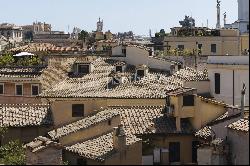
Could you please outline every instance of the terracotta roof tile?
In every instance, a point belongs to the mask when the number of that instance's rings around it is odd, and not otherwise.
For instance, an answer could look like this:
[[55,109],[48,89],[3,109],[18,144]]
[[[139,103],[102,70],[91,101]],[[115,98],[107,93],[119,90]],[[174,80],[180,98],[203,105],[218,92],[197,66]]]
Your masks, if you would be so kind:
[[49,125],[53,124],[52,118],[51,115],[51,111],[49,105],[32,104],[1,104],[0,107],[0,126],[3,127],[15,127],[34,126]]
[[243,118],[245,119],[240,119],[235,122],[232,123],[227,126],[228,128],[239,131],[248,132],[249,132],[249,119]]
[[[76,153],[81,156],[87,158],[100,161],[104,161],[105,159],[109,157],[113,154],[117,152],[116,151],[113,146],[113,134],[111,131],[110,133],[99,136],[80,143],[75,144],[71,146],[66,147],[66,150]],[[127,136],[126,139],[126,145],[129,145],[134,143],[140,141],[140,139],[135,137],[136,136]]]

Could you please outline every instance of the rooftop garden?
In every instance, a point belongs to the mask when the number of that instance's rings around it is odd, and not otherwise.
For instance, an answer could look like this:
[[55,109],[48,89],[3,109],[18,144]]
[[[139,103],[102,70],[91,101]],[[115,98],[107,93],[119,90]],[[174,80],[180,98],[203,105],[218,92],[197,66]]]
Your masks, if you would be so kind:
[[9,66],[9,67],[14,66],[25,66],[30,67],[43,65],[43,63],[42,59],[37,56],[38,55],[26,56],[21,56],[17,57],[13,55],[13,54],[9,52],[6,52],[1,55],[0,56],[0,66],[4,67]]

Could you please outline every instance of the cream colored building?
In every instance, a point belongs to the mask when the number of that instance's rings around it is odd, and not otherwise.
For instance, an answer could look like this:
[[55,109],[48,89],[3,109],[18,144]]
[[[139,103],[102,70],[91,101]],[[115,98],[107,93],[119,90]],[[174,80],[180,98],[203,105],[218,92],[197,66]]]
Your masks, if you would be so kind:
[[249,56],[209,56],[207,61],[208,75],[210,82],[210,94],[214,97],[219,100],[223,100],[226,103],[233,105],[240,105],[241,101],[241,90],[244,82],[246,86],[246,94],[245,99],[246,105],[249,105]]
[[168,51],[167,50],[170,45],[170,50],[178,48],[182,49],[186,49],[192,51],[198,48],[202,50],[201,56],[202,55],[241,55],[244,50],[246,49],[250,50],[248,45],[249,41],[249,36],[248,34],[244,35],[240,35],[238,30],[230,29],[220,29],[220,34],[217,36],[181,36],[173,35],[165,37],[164,42],[165,51]]
[[158,69],[166,71],[170,71],[168,72],[173,73],[178,70],[183,67],[182,66],[181,63],[175,62],[177,61],[168,60],[156,57],[155,55],[154,57],[154,52],[151,48],[143,46],[135,45],[119,45],[117,46],[112,48],[112,59],[123,61],[124,61],[129,64],[137,66],[136,65],[144,64],[151,68]]

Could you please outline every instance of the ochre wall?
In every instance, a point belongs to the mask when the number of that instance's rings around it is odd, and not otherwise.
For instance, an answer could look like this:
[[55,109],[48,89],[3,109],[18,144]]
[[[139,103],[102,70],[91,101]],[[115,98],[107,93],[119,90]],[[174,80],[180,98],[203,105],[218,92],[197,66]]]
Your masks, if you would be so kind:
[[35,138],[39,136],[43,136],[47,134],[48,131],[52,129],[52,128],[48,126],[38,127],[32,127],[28,126],[30,127],[9,127],[7,132],[4,136],[3,140],[1,144],[5,144],[12,140],[16,140],[17,139],[21,141],[23,143],[27,143],[31,141]]
[[[185,164],[192,163],[192,141],[193,141],[197,140],[191,135],[181,135],[175,134],[177,135],[157,136],[159,137],[155,136],[152,139],[152,141],[156,148],[157,147],[158,147],[170,150],[169,149],[169,143],[172,142],[179,142],[180,144],[180,164]],[[166,154],[165,158],[162,158],[162,164],[170,164],[169,161],[169,156],[167,155]],[[168,154],[170,153],[166,153]]]
[[59,141],[62,145],[73,144],[83,140],[86,140],[93,137],[97,135],[101,135],[108,132],[113,130],[113,127],[117,127],[120,123],[121,124],[120,120],[120,116],[115,116],[117,117],[113,117],[111,121],[111,125],[108,125],[108,120],[97,124],[89,127],[89,128],[79,130],[79,131],[72,133],[59,139]]
[[[41,103],[41,101],[39,98],[35,98],[37,97],[31,95],[31,85],[34,84],[39,84],[37,83],[23,83],[23,95],[21,96],[16,96],[15,93],[15,83],[5,82],[4,85],[4,94],[2,95],[0,95],[0,104],[18,104],[23,103],[28,104]],[[3,83],[4,82],[0,82],[1,83]]]

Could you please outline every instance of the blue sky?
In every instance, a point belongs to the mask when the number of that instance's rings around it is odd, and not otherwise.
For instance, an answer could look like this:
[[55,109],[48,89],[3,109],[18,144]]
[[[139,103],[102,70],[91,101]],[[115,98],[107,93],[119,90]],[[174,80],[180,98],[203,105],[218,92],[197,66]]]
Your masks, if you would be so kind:
[[[179,21],[184,18],[185,15],[193,16],[196,20],[196,26],[206,26],[207,18],[210,29],[215,27],[216,23],[216,0],[0,0],[0,23],[5,22],[14,23],[18,25],[23,25],[32,24],[33,21],[44,21],[52,24],[52,30],[62,30],[68,33],[68,25],[70,32],[74,26],[90,31],[97,29],[96,28],[96,23],[99,16],[104,20],[104,30],[110,30],[114,33],[132,30],[135,34],[148,35],[150,28],[153,33],[163,28],[168,32],[170,27],[179,26]],[[231,23],[238,19],[238,11],[237,0],[221,0],[221,23],[223,23],[223,13],[227,11],[227,23]]]

